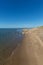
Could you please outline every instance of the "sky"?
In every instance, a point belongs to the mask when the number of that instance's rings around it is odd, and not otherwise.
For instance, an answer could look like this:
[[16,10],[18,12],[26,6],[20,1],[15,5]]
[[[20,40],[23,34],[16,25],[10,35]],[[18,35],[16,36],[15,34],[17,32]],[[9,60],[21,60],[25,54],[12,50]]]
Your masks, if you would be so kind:
[[32,27],[42,26],[43,24],[43,0],[0,0],[0,28],[20,28],[29,27],[27,28]]

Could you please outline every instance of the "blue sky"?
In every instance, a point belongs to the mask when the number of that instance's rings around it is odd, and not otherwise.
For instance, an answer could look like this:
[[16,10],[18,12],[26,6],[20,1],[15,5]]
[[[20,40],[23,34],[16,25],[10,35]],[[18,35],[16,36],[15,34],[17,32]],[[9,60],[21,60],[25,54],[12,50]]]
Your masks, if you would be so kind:
[[19,28],[28,27],[34,27],[43,25],[43,0],[0,0],[0,28],[18,28],[21,27]]

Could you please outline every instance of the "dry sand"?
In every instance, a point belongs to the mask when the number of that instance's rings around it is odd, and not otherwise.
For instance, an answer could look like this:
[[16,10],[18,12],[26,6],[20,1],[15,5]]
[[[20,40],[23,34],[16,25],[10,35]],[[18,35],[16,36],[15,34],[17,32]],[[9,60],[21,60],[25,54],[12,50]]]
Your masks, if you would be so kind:
[[[40,37],[41,35],[40,33],[43,33],[43,28],[42,30],[39,28],[33,28],[35,29],[26,30],[25,32],[25,29],[23,34],[25,34],[25,36],[23,40],[22,39],[22,44],[16,48],[16,49],[12,51],[12,53],[8,59],[6,59],[4,65],[43,65],[43,42]],[[38,34],[39,34],[39,35],[38,36]],[[42,35],[42,36],[43,36],[43,35]]]

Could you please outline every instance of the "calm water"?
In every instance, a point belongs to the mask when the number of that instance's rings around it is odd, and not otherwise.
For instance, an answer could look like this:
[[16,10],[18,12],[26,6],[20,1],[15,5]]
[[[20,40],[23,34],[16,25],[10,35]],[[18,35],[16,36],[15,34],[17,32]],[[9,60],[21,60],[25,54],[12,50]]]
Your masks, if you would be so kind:
[[14,28],[16,29],[0,29],[0,64],[3,60],[4,62],[4,58],[5,60],[9,55],[10,57],[11,52],[12,54],[13,48],[14,50],[17,46],[17,45],[22,43],[23,36],[22,33],[22,29],[18,29]]

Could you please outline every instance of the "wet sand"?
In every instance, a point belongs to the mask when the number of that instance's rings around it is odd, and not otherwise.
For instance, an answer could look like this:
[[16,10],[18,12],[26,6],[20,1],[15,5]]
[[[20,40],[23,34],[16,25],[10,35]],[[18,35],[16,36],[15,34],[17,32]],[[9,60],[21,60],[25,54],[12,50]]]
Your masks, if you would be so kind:
[[14,49],[9,57],[9,58],[6,59],[4,63],[4,65],[43,65],[43,42],[40,37],[39,35],[41,34],[37,35],[39,32],[42,33],[43,33],[43,28],[41,32],[41,29],[35,28],[34,29],[26,30],[22,31],[25,32],[23,34],[25,35],[23,39],[22,38],[22,43],[15,48],[17,49]]

